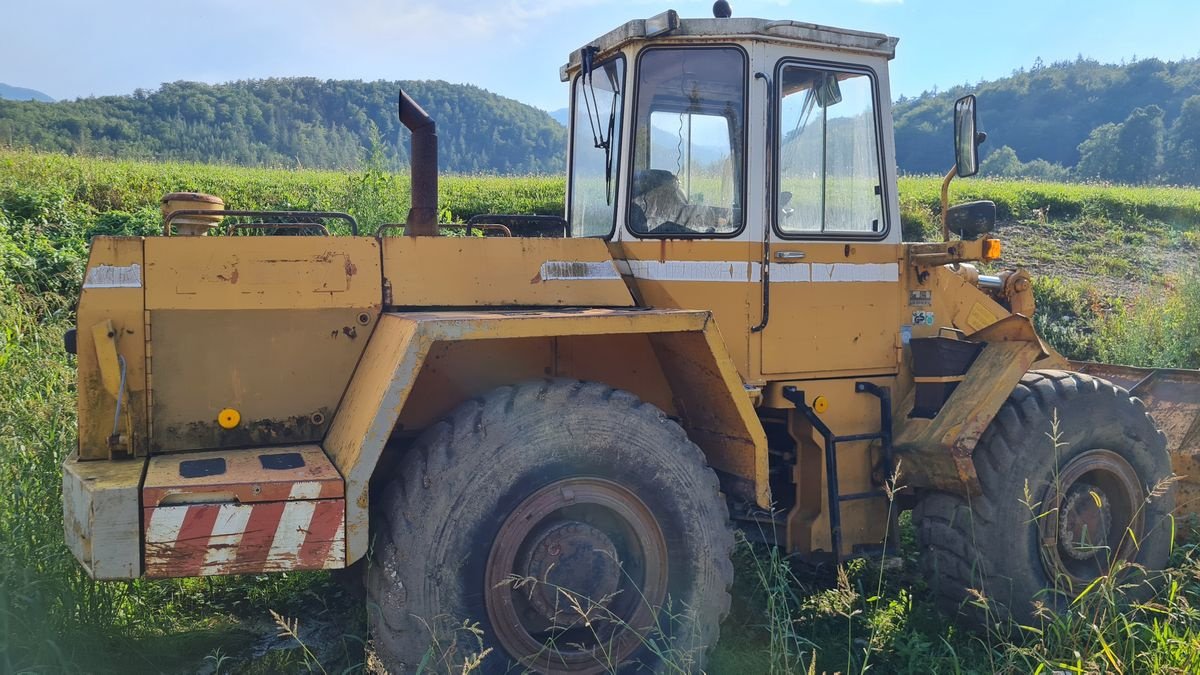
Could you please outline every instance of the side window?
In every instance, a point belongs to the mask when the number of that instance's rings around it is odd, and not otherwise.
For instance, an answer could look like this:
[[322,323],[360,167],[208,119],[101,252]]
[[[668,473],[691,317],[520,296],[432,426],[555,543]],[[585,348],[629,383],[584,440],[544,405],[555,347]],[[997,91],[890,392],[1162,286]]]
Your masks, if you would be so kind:
[[591,73],[576,76],[573,85],[573,100],[574,117],[571,128],[570,184],[568,193],[570,234],[574,237],[607,237],[612,234],[616,218],[616,177],[618,172],[625,84],[625,58],[618,57],[595,67]]
[[877,121],[877,108],[872,79],[866,73],[788,64],[781,70],[780,83],[778,212],[777,221],[780,234],[797,236],[831,234],[858,236],[878,236],[885,230]]
[[745,149],[745,55],[740,49],[729,47],[698,48],[654,48],[643,53],[639,61],[633,161],[633,181],[628,216],[628,228],[639,236],[716,236],[736,234],[742,228],[743,164]]

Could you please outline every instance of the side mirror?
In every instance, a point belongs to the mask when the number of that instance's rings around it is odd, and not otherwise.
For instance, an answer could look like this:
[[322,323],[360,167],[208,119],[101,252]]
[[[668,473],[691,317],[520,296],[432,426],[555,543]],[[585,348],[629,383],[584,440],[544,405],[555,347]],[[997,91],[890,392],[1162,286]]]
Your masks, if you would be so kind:
[[986,134],[977,131],[976,98],[972,93],[956,100],[954,110],[954,123],[956,170],[958,177],[969,177],[975,175],[979,168],[978,147],[986,138]]

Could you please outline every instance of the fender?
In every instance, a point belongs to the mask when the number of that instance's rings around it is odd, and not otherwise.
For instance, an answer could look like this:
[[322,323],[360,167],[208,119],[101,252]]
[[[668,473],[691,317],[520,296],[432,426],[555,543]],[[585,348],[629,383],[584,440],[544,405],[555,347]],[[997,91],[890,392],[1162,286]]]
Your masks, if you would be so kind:
[[[723,489],[769,507],[767,440],[746,391],[709,311],[617,309],[576,309],[557,311],[508,311],[387,313],[381,316],[335,415],[322,447],[345,479],[347,566],[366,555],[369,545],[369,483],[392,434],[416,430],[447,413],[454,405],[502,384],[505,372],[527,378],[551,376],[594,379],[627,389],[673,414],[722,477]],[[623,350],[646,350],[640,366],[601,379],[593,374],[606,373],[622,364],[596,363],[597,358],[568,358],[564,355],[588,347],[603,349],[605,344]],[[497,366],[483,371],[464,365],[449,374],[445,369],[462,362],[438,352],[449,348]]]
[[934,419],[908,417],[914,403],[915,389],[911,388],[899,408],[904,414],[899,416],[895,424],[894,447],[898,457],[902,457],[906,483],[916,487],[926,487],[967,495],[978,495],[981,490],[973,459],[973,452],[984,432],[1025,373],[1039,360],[1051,356],[1052,352],[1038,337],[1030,319],[1015,313],[967,336],[967,340],[985,343],[985,347]]

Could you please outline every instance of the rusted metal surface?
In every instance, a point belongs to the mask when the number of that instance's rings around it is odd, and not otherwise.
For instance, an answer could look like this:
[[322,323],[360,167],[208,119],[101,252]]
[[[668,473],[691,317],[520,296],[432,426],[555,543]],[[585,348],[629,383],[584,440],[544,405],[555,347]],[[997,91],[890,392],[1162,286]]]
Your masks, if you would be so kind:
[[[145,508],[191,501],[234,501],[243,503],[343,497],[344,489],[340,475],[318,445],[302,445],[192,453],[156,456],[150,459],[142,489],[142,503]],[[200,467],[199,475],[189,476],[189,467]]]
[[1176,515],[1192,521],[1200,511],[1200,371],[1176,369],[1148,369],[1117,365],[1086,362],[1071,362],[1072,369],[1105,379],[1128,390],[1145,404],[1149,414],[1166,437],[1174,473],[1182,479],[1176,486]]
[[460,237],[384,237],[382,241],[383,275],[394,290],[391,305],[402,307],[558,306],[627,307],[635,304],[604,242],[594,239],[572,238]]
[[986,346],[936,417],[927,419],[909,417],[915,401],[915,391],[911,391],[898,409],[895,446],[898,457],[908,455],[904,462],[907,483],[912,486],[929,487],[958,493],[979,494],[980,487],[973,460],[974,449],[995,416],[1025,372],[1046,353],[1029,320],[1023,316],[1011,315],[969,336],[970,340],[984,342]]
[[438,202],[438,139],[435,121],[405,91],[400,91],[398,105],[399,120],[411,133],[410,159],[411,179],[411,207],[407,220],[406,233],[410,236],[437,236]]
[[[147,358],[141,361],[155,372],[150,382],[150,445],[155,452],[243,447],[259,444],[294,444],[321,440],[367,341],[381,307],[379,243],[373,239],[349,237],[194,237],[146,239],[146,289]],[[241,422],[230,429],[219,426],[218,413],[225,408],[239,411]]]
[[[770,503],[767,481],[766,438],[709,313],[700,311],[591,309],[577,310],[385,313],[380,319],[324,440],[324,449],[346,479],[348,560],[352,562],[366,554],[368,543],[369,482],[381,454],[411,396],[429,354],[436,343],[581,336],[648,335],[657,341],[679,340],[686,345],[656,351],[664,361],[663,369],[683,409],[684,426],[715,468],[740,472],[750,491],[764,506]],[[710,433],[706,424],[689,428],[689,414],[698,419],[715,419]]]
[[348,214],[340,212],[235,210],[217,209],[178,209],[165,215],[163,225],[163,236],[171,236],[171,224],[177,220],[200,216],[208,218],[222,219],[226,217],[241,217],[270,218],[275,220],[268,222],[234,224],[229,226],[227,233],[231,233],[239,227],[281,227],[285,228],[299,226],[320,228],[328,236],[329,230],[319,220],[341,220],[348,224],[354,237],[358,235],[358,227],[356,219]]
[[[1144,515],[1142,509],[1145,496],[1136,471],[1122,456],[1110,450],[1094,449],[1072,458],[1047,487],[1038,509],[1045,515],[1037,519],[1043,563],[1052,578],[1066,578],[1076,591],[1111,570],[1116,560],[1129,560],[1137,551],[1137,543],[1143,536]],[[1131,538],[1128,532],[1137,533]]]
[[345,565],[345,517],[344,486],[339,474],[318,445],[233,450],[152,457],[148,466],[142,492],[145,574],[153,578],[256,573],[291,570],[340,568]]
[[[148,446],[146,330],[144,306],[144,271],[143,241],[139,238],[97,237],[93,242],[78,307],[76,323],[77,384],[78,392],[79,457],[83,460],[110,459],[114,454],[110,441],[117,404],[116,392],[120,383],[120,361],[124,360],[125,382],[121,403],[120,438],[119,454],[146,455]],[[98,332],[93,330],[96,325],[104,325],[106,330]]]
[[145,575],[152,578],[242,574],[340,568],[344,566],[344,499],[329,500],[301,500],[281,502],[206,504],[167,506],[144,510],[145,532]]
[[667,598],[667,547],[664,534],[652,512],[638,497],[620,485],[600,478],[576,478],[562,479],[539,490],[516,507],[501,526],[490,551],[484,577],[485,604],[500,646],[524,665],[544,673],[603,673],[605,662],[622,662],[642,645],[654,622],[651,612]]

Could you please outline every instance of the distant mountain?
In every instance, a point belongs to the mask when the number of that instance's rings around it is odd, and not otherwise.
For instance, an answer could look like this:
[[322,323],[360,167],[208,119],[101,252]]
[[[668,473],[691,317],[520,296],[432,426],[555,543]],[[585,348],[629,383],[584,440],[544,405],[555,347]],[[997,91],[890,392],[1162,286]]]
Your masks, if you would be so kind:
[[37,90],[13,86],[4,83],[0,83],[0,99],[20,101],[25,101],[54,102],[53,98]]
[[898,167],[908,173],[945,173],[954,162],[952,108],[954,99],[967,93],[977,93],[980,126],[989,136],[981,151],[986,156],[1003,150],[992,165],[1006,167],[999,175],[1040,175],[1078,179],[1097,178],[1127,182],[1177,182],[1200,185],[1200,58],[1170,62],[1148,59],[1122,65],[1104,64],[1083,58],[1043,66],[1039,59],[1031,69],[1016,70],[1010,77],[899,100],[894,107]]
[[569,108],[563,108],[549,112],[550,116],[564,126],[568,126],[570,116],[570,112]]
[[68,153],[254,165],[354,168],[376,147],[394,168],[407,163],[409,134],[398,122],[396,110],[398,90],[402,87],[438,121],[440,169],[453,173],[562,173],[565,165],[565,129],[546,112],[476,87],[436,81],[324,81],[311,78],[276,78],[215,85],[187,82],[166,83],[156,90],[54,103],[0,101],[0,143]]

